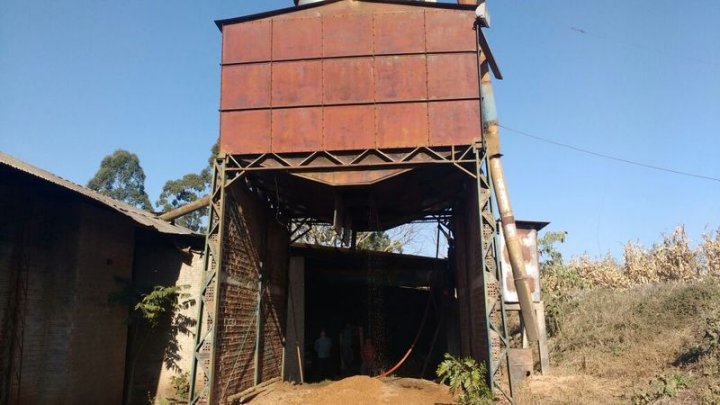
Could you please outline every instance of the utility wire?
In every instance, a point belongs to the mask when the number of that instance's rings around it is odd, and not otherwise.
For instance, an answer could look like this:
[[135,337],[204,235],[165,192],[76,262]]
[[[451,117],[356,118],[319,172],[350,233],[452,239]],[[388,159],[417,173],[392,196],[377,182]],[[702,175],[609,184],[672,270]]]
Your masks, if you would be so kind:
[[597,157],[633,165],[659,171],[667,172],[679,175],[717,182],[720,182],[720,178],[693,173],[683,171],[640,162],[589,150],[549,139],[523,131],[508,127],[500,124],[499,126],[511,132],[539,141],[587,154]]
[[[583,28],[568,25],[567,27],[576,34],[589,36],[597,39],[639,49],[651,52],[665,56],[672,53],[678,53],[672,50],[662,49],[638,43],[622,40],[597,32],[590,32]],[[696,56],[686,54],[682,56],[687,60],[691,60],[697,63],[717,68],[720,67],[719,63],[714,62],[696,57]]]
[[[691,61],[708,66],[716,68],[720,68],[720,63],[695,56],[682,51],[668,49],[664,49],[636,42],[628,41],[606,33],[594,30],[588,30],[581,26],[569,24],[568,22],[560,19],[545,9],[535,6],[531,2],[523,5],[520,9],[524,11],[528,10],[527,4],[534,9],[534,13],[542,14],[544,18],[554,22],[561,28],[569,30],[579,36],[585,36],[589,38],[643,50],[665,56],[670,54],[680,56],[686,61]],[[532,20],[539,20],[535,18]]]

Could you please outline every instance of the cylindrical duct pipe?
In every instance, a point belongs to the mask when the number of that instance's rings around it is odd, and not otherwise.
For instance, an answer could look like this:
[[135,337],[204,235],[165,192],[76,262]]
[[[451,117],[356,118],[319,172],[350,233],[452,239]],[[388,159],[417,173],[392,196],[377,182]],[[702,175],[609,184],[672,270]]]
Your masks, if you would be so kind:
[[[515,285],[520,305],[521,313],[527,336],[529,341],[538,341],[537,325],[532,296],[530,286],[525,267],[525,262],[512,208],[502,165],[499,141],[499,128],[498,119],[488,62],[484,53],[480,54],[481,86],[481,103],[483,126],[483,135],[489,157],[489,169],[496,198],[501,217],[502,227],[510,260]],[[480,34],[480,27],[477,27],[478,42]]]
[[324,0],[294,0],[294,1],[297,6],[309,4],[319,2]]

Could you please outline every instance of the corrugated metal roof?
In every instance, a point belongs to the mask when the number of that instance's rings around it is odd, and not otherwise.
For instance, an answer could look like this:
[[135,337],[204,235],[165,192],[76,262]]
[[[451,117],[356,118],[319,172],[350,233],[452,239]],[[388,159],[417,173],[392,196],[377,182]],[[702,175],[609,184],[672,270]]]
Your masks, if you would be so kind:
[[26,163],[4,153],[0,152],[0,164],[25,173],[68,190],[72,191],[84,197],[100,203],[130,218],[139,225],[152,228],[161,233],[181,235],[191,235],[195,233],[188,229],[174,225],[160,219],[154,214],[133,207],[126,203],[116,200],[57,176],[49,172]]

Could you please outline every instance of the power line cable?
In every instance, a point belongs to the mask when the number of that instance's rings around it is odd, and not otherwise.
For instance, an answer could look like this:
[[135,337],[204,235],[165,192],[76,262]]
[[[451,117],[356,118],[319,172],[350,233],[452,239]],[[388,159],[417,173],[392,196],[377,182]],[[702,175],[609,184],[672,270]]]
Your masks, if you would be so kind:
[[549,139],[523,131],[502,125],[499,126],[511,132],[528,137],[535,140],[587,154],[597,157],[637,166],[660,171],[706,180],[712,181],[720,183],[720,178],[693,173],[670,168],[663,167],[627,159],[593,151],[568,144]]
[[681,56],[687,61],[691,61],[708,66],[719,68],[720,63],[700,58],[694,55],[691,55],[686,52],[678,52],[677,50],[663,49],[636,42],[625,40],[612,35],[594,30],[588,30],[581,26],[568,24],[568,22],[560,19],[548,12],[546,9],[535,6],[532,3],[524,4],[521,10],[526,11],[528,4],[534,9],[536,13],[542,14],[544,18],[554,22],[563,28],[567,29],[580,36],[584,36],[598,40],[643,50],[665,56],[672,54]]

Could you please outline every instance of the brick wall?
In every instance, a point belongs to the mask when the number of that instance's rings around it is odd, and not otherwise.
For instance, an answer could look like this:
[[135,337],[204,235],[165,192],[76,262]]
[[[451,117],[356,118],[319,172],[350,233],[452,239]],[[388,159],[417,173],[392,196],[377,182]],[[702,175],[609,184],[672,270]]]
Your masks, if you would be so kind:
[[108,304],[109,294],[117,289],[113,276],[130,276],[133,240],[131,222],[106,209],[84,203],[72,194],[22,176],[14,178],[4,174],[9,181],[3,193],[0,215],[5,236],[0,249],[1,279],[6,291],[8,279],[11,293],[2,295],[5,320],[14,317],[19,320],[12,325],[3,323],[3,348],[6,352],[10,342],[14,342],[13,356],[2,356],[10,365],[12,378],[0,389],[9,394],[11,403],[34,404],[121,403],[126,332],[126,309]]
[[133,279],[136,284],[145,288],[151,288],[157,285],[168,286],[172,285],[185,286],[181,292],[190,296],[182,301],[190,300],[189,305],[177,313],[174,318],[164,320],[155,331],[139,330],[137,336],[148,336],[140,349],[139,341],[134,341],[135,331],[132,326],[129,334],[128,351],[130,358],[137,357],[134,373],[132,398],[134,403],[146,403],[148,397],[171,399],[175,397],[176,392],[172,384],[172,377],[191,372],[193,351],[195,342],[194,331],[197,314],[197,299],[201,291],[203,272],[203,255],[204,237],[176,237],[138,229],[136,233],[135,257],[133,265]]
[[7,308],[10,300],[11,282],[11,273],[10,269],[12,257],[13,245],[13,236],[16,231],[11,220],[13,204],[11,204],[10,194],[11,190],[9,186],[4,184],[0,184],[0,212],[5,212],[11,215],[0,215],[0,403],[4,403],[7,392],[5,388],[8,383],[5,379],[8,371],[9,363],[9,345],[8,343],[10,330],[9,325],[10,320]]
[[241,186],[235,186],[228,194],[223,245],[223,266],[219,296],[220,308],[217,323],[217,336],[215,382],[215,397],[221,402],[229,396],[254,386],[255,379],[254,354],[255,350],[259,276],[262,272],[264,286],[262,299],[260,353],[260,382],[280,376],[282,360],[282,349],[285,319],[285,309],[289,239],[287,231],[261,203]]
[[131,278],[134,242],[134,227],[127,219],[107,210],[83,204],[80,214],[80,230],[77,244],[76,265],[75,269],[76,281],[71,317],[71,337],[66,387],[71,387],[66,396],[68,403],[109,403],[122,398],[127,330],[127,308],[109,302],[109,296],[120,289],[115,278]]
[[477,197],[477,190],[474,182],[469,182],[467,193],[458,206],[453,221],[453,227],[455,238],[455,264],[457,280],[461,350],[462,354],[471,356],[477,360],[483,362],[488,362],[488,334],[485,315],[486,305],[480,243],[480,230]]

